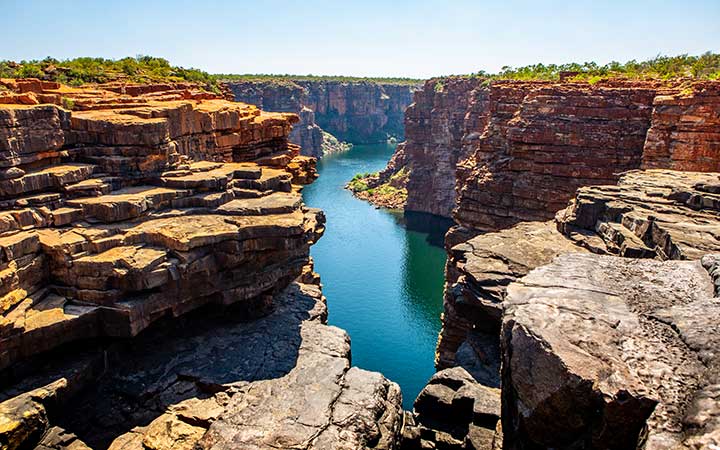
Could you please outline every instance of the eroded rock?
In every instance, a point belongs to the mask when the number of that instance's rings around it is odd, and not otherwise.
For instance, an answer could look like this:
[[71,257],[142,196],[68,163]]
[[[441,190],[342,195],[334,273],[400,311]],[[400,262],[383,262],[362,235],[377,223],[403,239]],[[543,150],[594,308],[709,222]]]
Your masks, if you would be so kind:
[[[718,421],[707,418],[699,428],[692,420],[697,411],[697,399],[702,398],[704,409],[711,417],[718,407],[706,391],[717,383],[717,357],[707,352],[711,343],[717,340],[717,329],[706,325],[718,320],[712,280],[699,262],[642,260],[585,254],[567,254],[557,258],[552,264],[538,268],[508,287],[507,306],[502,329],[503,361],[503,425],[506,448],[527,448],[531,446],[562,448],[636,448],[646,441],[645,448],[686,448],[698,442],[713,443]],[[694,321],[687,320],[690,309],[704,317]]]

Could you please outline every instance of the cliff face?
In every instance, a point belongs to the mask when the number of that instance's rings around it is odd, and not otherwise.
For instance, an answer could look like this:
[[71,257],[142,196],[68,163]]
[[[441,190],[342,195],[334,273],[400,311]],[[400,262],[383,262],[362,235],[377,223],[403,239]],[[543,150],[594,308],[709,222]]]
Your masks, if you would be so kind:
[[317,157],[323,155],[323,145],[328,145],[322,134],[323,130],[342,141],[360,144],[385,142],[390,136],[400,140],[404,138],[403,120],[405,108],[411,103],[414,86],[406,85],[381,84],[372,82],[299,81],[269,81],[227,82],[226,84],[235,95],[236,100],[258,105],[265,110],[297,113],[301,118],[300,123],[295,126],[290,137],[292,142],[301,145],[303,153]]
[[[710,321],[718,320],[715,294],[707,288],[717,269],[709,262],[704,270],[698,260],[708,253],[719,252],[720,223],[714,194],[718,168],[720,157],[720,82],[601,81],[595,84],[565,82],[497,81],[455,77],[427,81],[406,113],[406,138],[382,173],[364,180],[370,188],[385,185],[407,189],[405,209],[453,217],[457,225],[446,236],[448,255],[442,324],[436,355],[437,373],[418,397],[404,438],[409,442],[430,441],[455,448],[495,448],[503,441],[505,448],[638,448],[647,440],[647,448],[692,448],[717,442],[716,401],[707,401],[716,361],[703,352],[718,346],[716,332],[705,338],[693,337],[705,321],[684,322],[705,307]],[[694,264],[652,264],[628,259],[696,260]],[[486,407],[495,401],[502,385],[502,413],[492,414]],[[610,317],[628,328],[601,330]],[[659,360],[678,375],[667,377],[653,360]],[[675,282],[692,284],[696,289],[675,288]],[[626,374],[616,380],[606,379],[605,373]],[[637,171],[642,168],[699,172]],[[618,343],[629,339],[637,344],[628,347]],[[598,259],[590,253],[615,256]],[[604,297],[614,306],[600,306]],[[502,427],[494,428],[501,414]]]
[[415,102],[406,115],[406,141],[383,176],[387,178],[404,168],[408,176],[408,197],[406,209],[451,216],[463,227],[484,230],[502,229],[523,220],[548,220],[568,201],[578,187],[590,184],[614,182],[622,171],[644,167],[708,171],[717,169],[715,155],[719,140],[716,132],[718,95],[717,82],[695,82],[682,87],[656,82],[605,81],[597,84],[501,81],[489,82],[479,79],[450,78],[430,80],[415,95]]
[[412,101],[413,86],[380,84],[371,82],[322,82],[301,81],[297,82],[306,89],[308,94],[308,107],[315,112],[317,123],[323,128],[341,140],[353,143],[374,143],[385,142],[389,137],[404,138],[402,121],[404,110]]
[[289,137],[290,141],[300,146],[302,154],[315,157],[321,157],[323,153],[323,135],[322,130],[315,120],[315,113],[306,106],[307,100],[306,90],[298,84],[290,82],[271,82],[232,82],[226,83],[237,101],[253,104],[266,111],[290,112],[298,115],[300,120],[294,127]]
[[298,155],[300,148],[287,140],[292,125],[299,119],[292,114],[262,112],[255,106],[223,100],[189,86],[102,86],[79,89],[34,80],[2,81],[9,90],[0,95],[0,291],[0,442],[4,448],[85,448],[83,442],[100,447],[194,448],[299,446],[328,449],[341,439],[371,448],[394,448],[400,422],[400,389],[380,375],[350,367],[348,335],[325,324],[327,315],[317,275],[313,274],[308,248],[324,233],[324,214],[303,205],[298,186],[315,178],[314,159]]

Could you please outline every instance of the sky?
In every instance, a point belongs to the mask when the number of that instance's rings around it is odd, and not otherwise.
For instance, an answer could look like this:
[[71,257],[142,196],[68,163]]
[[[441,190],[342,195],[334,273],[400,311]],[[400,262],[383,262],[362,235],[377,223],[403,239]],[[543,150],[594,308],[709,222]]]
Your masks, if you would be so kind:
[[83,56],[118,58],[142,54],[163,57],[175,65],[198,68],[213,73],[254,73],[417,77],[499,71],[503,66],[593,61],[603,64],[611,61],[644,60],[658,55],[699,54],[708,51],[720,52],[720,0],[600,0],[536,1],[514,0],[381,0],[345,1],[308,0],[300,1],[195,0],[0,0],[0,60],[30,60],[50,56],[61,59]]

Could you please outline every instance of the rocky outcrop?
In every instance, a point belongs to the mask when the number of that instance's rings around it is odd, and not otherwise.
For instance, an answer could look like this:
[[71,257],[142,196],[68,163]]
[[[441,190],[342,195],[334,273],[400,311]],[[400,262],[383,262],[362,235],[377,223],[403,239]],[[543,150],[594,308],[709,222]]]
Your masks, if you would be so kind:
[[300,116],[300,123],[295,126],[290,137],[291,141],[302,146],[303,154],[319,157],[335,150],[340,144],[333,144],[333,139],[322,135],[323,130],[341,141],[362,144],[385,142],[390,138],[404,139],[403,120],[405,109],[412,101],[413,85],[384,83],[365,81],[313,81],[288,79],[267,81],[230,81],[225,83],[235,95],[236,100],[257,105],[268,111],[293,112]]
[[157,95],[133,97],[108,91],[58,90],[43,89],[39,95],[60,95],[80,110],[72,112],[53,104],[10,105],[0,110],[4,177],[0,182],[0,245],[2,249],[2,315],[0,368],[69,341],[98,336],[134,336],[164,314],[179,315],[205,304],[246,302],[287,283],[301,273],[311,243],[322,228],[322,216],[316,211],[306,210],[292,186],[293,174],[285,169],[298,152],[286,139],[294,116],[262,113],[254,106],[217,100],[159,100]]
[[403,448],[411,450],[440,448],[445,449],[492,450],[502,448],[502,434],[499,428],[500,410],[500,390],[479,384],[465,369],[457,367],[440,371],[433,376],[415,401],[413,413],[406,413],[405,427],[403,429]]
[[[507,229],[479,235],[451,246],[447,267],[443,322],[436,361],[439,368],[458,366],[465,368],[477,384],[503,388],[503,430],[506,448],[633,448],[644,439],[646,425],[651,430],[648,448],[683,448],[682,441],[691,448],[703,448],[695,442],[713,443],[715,400],[707,400],[714,381],[693,393],[715,366],[702,361],[717,343],[712,331],[700,351],[684,337],[671,341],[666,333],[692,321],[685,305],[699,300],[692,311],[706,310],[703,325],[677,333],[692,335],[717,320],[713,284],[717,271],[712,258],[705,262],[709,275],[698,262],[703,255],[719,252],[720,214],[715,199],[720,179],[717,173],[650,170],[627,172],[616,185],[581,187],[567,208],[558,212],[555,222],[523,222]],[[628,296],[644,305],[640,318],[647,316],[669,325],[642,344],[622,345],[640,339],[605,314],[614,314],[620,307],[608,306],[608,291],[619,297]],[[639,397],[627,398],[619,391],[633,393],[639,384],[629,378],[607,379],[615,392],[604,391],[604,373],[626,373],[621,368],[607,366],[590,370],[590,364],[573,356],[584,351],[612,365],[611,350],[594,348],[607,339],[627,352],[617,359],[631,365],[647,387]],[[525,340],[512,345],[510,328],[516,309],[560,340],[549,345],[535,328],[522,331],[538,341],[530,348]],[[679,381],[665,380],[662,370],[635,364],[628,352],[652,355],[645,358],[679,375]],[[687,346],[699,354],[675,358],[666,345]],[[663,265],[658,259],[696,261],[677,265]],[[609,257],[592,260],[590,253],[622,256],[619,262]],[[561,381],[551,364],[568,368]],[[616,415],[607,419],[589,412],[604,410]],[[667,319],[667,308],[678,310],[676,318]],[[613,430],[612,435],[599,436],[599,427]],[[464,230],[458,229],[448,239],[460,237]],[[582,391],[587,386],[599,385],[599,390]],[[497,378],[502,358],[503,380]],[[536,408],[547,416],[532,416]],[[592,286],[577,285],[586,278]],[[597,325],[597,336],[587,330]],[[695,374],[682,379],[688,369]],[[587,321],[585,328],[574,321]],[[512,366],[514,379],[507,378]],[[610,398],[604,406],[597,401]],[[665,392],[657,386],[671,386]],[[670,353],[666,359],[655,356]],[[531,291],[529,295],[511,293]],[[602,328],[615,329],[611,334]]]
[[506,448],[647,448],[711,448],[720,442],[720,401],[717,397],[720,332],[715,325],[720,317],[720,300],[714,297],[713,281],[699,261],[671,261],[665,262],[593,255],[568,254],[557,258],[552,264],[536,269],[509,287],[502,331],[503,357],[503,426]]
[[553,222],[526,222],[502,231],[480,235],[451,247],[448,254],[441,329],[436,356],[436,366],[441,369],[458,365],[466,368],[479,381],[488,386],[499,387],[499,365],[498,340],[503,310],[503,303],[508,285],[525,275],[532,269],[551,262],[555,257],[563,253],[584,251],[559,232]]
[[72,88],[23,80],[4,82],[15,93],[32,92],[39,104],[6,103],[0,109],[0,300],[0,401],[0,443],[11,448],[80,448],[85,446],[121,448],[261,448],[288,446],[310,448],[395,448],[401,420],[399,387],[377,374],[350,367],[349,341],[344,331],[325,325],[327,314],[316,276],[310,268],[309,248],[324,232],[323,212],[303,206],[298,185],[315,179],[314,159],[298,155],[300,148],[287,140],[296,115],[263,112],[254,106],[222,100],[206,92],[182,88],[122,87]]
[[614,183],[623,171],[644,167],[702,171],[716,171],[718,137],[715,131],[720,106],[717,82],[672,82],[605,80],[592,85],[587,83],[496,80],[462,77],[431,79],[415,95],[415,102],[406,115],[406,143],[400,146],[387,169],[380,174],[380,185],[402,169],[407,175],[407,210],[423,211],[455,218],[457,223],[469,229],[494,230],[506,228],[521,221],[548,220],[571,198],[577,188],[592,184]]
[[580,189],[567,208],[558,212],[557,219],[559,229],[576,243],[596,253],[608,253],[628,257],[699,260],[703,255],[720,251],[718,240],[720,233],[718,193],[720,189],[720,175],[716,173],[680,172],[663,170],[630,171],[621,177],[617,185],[584,187]]

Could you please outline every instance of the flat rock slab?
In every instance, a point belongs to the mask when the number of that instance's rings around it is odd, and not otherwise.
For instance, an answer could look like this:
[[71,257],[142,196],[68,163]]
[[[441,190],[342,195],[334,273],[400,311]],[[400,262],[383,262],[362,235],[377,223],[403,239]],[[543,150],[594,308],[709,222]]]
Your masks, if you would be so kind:
[[222,205],[217,208],[218,212],[231,215],[260,215],[289,213],[298,209],[302,203],[302,199],[301,195],[294,193],[277,192],[263,197],[257,198],[236,199]]
[[[501,338],[503,349],[503,427],[509,448],[521,448],[530,444],[558,448],[573,448],[581,443],[592,443],[593,448],[634,448],[637,442],[647,439],[646,448],[685,448],[700,443],[716,442],[720,423],[717,419],[718,399],[707,394],[718,384],[718,355],[708,351],[711,342],[717,342],[720,329],[711,325],[720,321],[720,311],[711,278],[699,262],[643,260],[586,254],[566,254],[555,259],[553,263],[534,270],[519,281],[509,286]],[[702,420],[697,413],[700,409],[711,415]],[[688,320],[694,314],[703,315],[704,319]]]

